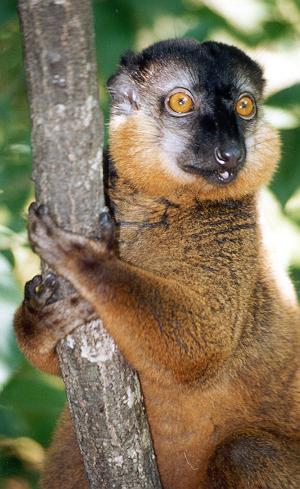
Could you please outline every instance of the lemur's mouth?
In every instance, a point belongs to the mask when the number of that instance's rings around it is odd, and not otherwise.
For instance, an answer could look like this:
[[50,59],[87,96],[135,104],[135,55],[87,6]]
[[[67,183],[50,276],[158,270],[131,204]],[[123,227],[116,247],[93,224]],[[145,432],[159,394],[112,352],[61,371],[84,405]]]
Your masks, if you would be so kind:
[[226,170],[223,168],[211,170],[201,168],[194,165],[184,165],[183,170],[189,173],[192,173],[201,176],[210,182],[215,183],[223,184],[227,184],[231,182],[236,178],[238,171],[237,169]]

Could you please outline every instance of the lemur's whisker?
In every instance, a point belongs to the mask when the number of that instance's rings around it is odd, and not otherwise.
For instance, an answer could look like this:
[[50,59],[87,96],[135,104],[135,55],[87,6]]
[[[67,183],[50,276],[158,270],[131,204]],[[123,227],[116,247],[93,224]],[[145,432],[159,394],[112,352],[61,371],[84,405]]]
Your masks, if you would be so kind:
[[270,142],[271,141],[277,141],[278,139],[275,135],[274,137],[268,138],[262,140],[258,140],[256,141],[252,144],[248,146],[247,145],[247,149],[251,149],[256,147],[259,146],[263,145]]

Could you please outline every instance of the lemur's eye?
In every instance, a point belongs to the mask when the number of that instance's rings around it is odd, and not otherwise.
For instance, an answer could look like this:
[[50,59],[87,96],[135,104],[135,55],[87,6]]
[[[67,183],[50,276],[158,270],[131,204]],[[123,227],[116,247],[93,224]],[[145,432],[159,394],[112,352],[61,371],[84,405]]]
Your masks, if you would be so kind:
[[179,116],[183,116],[192,111],[194,107],[194,101],[192,96],[190,92],[185,89],[176,89],[171,92],[167,97],[165,103],[167,109],[172,115]]
[[235,105],[235,110],[239,116],[246,119],[250,119],[255,116],[256,110],[256,105],[254,99],[251,95],[247,94],[244,94],[240,96]]

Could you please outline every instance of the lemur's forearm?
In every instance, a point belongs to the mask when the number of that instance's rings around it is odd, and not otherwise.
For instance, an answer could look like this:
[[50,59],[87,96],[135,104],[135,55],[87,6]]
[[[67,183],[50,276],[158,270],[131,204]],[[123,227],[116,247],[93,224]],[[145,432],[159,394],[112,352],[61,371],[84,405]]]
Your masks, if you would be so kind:
[[[67,266],[59,269],[59,273],[65,274],[69,280],[75,284],[80,294],[89,301],[103,320],[106,327],[128,359],[138,370],[142,370],[146,359],[173,371],[177,376],[198,376],[201,371],[206,370],[212,361],[219,363],[232,351],[235,341],[222,326],[228,323],[236,314],[235,307],[228,300],[217,297],[210,298],[210,302],[206,301],[209,295],[208,291],[201,290],[197,293],[175,281],[162,278],[122,262],[116,258],[98,261],[86,263],[84,257],[69,262]],[[211,327],[215,328],[216,338],[211,342]],[[212,320],[214,310],[215,321]],[[189,321],[184,320],[188,317]]]

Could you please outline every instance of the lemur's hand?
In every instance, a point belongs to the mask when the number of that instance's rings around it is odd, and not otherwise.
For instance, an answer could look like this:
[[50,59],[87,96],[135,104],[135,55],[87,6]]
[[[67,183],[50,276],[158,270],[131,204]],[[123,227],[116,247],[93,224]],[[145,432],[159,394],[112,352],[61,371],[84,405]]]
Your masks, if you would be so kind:
[[66,275],[65,270],[67,270],[71,260],[73,262],[77,259],[75,258],[94,261],[95,259],[100,261],[113,255],[114,225],[106,208],[100,215],[100,238],[93,240],[80,235],[64,231],[58,227],[50,216],[47,207],[36,203],[32,203],[29,208],[29,215],[28,228],[30,241],[35,252],[59,273]]

